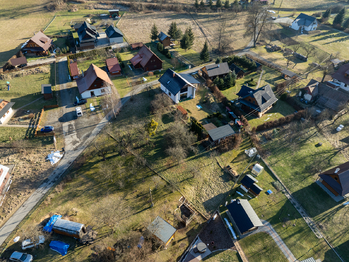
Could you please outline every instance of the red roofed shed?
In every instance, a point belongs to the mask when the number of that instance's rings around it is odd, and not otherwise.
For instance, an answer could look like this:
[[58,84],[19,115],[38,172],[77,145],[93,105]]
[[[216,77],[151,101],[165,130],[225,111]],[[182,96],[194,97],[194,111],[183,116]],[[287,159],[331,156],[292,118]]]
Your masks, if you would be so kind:
[[106,59],[106,63],[108,70],[110,74],[110,75],[114,75],[118,76],[121,75],[121,69],[118,59],[115,57],[113,58]]
[[79,70],[77,64],[77,62],[73,62],[75,63],[71,63],[70,66],[70,74],[72,78],[73,79],[77,79],[79,76]]

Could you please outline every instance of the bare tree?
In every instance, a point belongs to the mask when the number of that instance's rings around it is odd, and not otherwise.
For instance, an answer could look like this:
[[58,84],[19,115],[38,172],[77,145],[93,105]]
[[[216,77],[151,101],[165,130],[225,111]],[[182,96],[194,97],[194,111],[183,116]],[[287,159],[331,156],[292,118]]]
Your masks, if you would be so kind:
[[296,52],[302,47],[301,43],[297,43],[299,44],[292,45],[290,48],[295,52]]
[[228,26],[228,17],[226,14],[222,14],[220,17],[219,22],[219,26],[217,32],[218,33],[217,38],[218,42],[218,46],[217,48],[220,53],[226,53],[224,52],[228,49],[231,42],[227,34],[226,30]]
[[119,111],[119,109],[120,97],[115,87],[116,86],[111,86],[110,89],[110,93],[103,96],[101,100],[101,104],[104,111],[105,110],[109,113],[111,110],[115,119]]
[[278,32],[278,28],[275,23],[267,23],[265,26],[265,30],[263,34],[262,35],[263,39],[269,44],[273,41],[280,38],[280,33]]
[[316,49],[316,47],[312,45],[308,44],[306,44],[302,42],[301,46],[305,53],[305,55],[307,58],[315,53]]
[[153,113],[156,114],[163,115],[161,114],[167,113],[170,107],[170,105],[173,105],[173,103],[171,99],[165,94],[163,93],[162,93],[155,95],[155,97],[154,99],[151,103],[151,108]]
[[265,29],[265,26],[269,17],[267,9],[262,5],[259,3],[255,3],[249,7],[247,19],[245,23],[246,30],[244,36],[245,37],[252,37],[252,39],[254,47],[255,47],[258,40],[261,34]]

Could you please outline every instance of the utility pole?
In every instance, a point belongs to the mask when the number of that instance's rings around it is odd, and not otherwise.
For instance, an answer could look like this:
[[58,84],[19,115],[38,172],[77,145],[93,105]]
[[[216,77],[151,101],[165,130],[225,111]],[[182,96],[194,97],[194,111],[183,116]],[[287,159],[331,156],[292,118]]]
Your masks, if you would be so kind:
[[150,193],[151,203],[151,207],[155,206],[154,205],[152,197],[151,189],[149,187]]

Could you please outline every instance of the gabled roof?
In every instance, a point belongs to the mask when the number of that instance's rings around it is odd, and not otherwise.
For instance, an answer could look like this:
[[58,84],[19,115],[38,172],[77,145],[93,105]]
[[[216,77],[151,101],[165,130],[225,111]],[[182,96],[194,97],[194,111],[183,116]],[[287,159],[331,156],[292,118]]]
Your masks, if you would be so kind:
[[319,82],[313,79],[311,79],[309,83],[308,83],[306,87],[303,88],[307,91],[308,95],[309,94],[313,97],[317,96],[318,92],[318,86]]
[[85,22],[87,21],[83,22],[78,30],[78,34],[80,34],[84,31],[88,31],[89,33],[93,35],[98,36],[98,33],[96,27],[95,27],[91,25],[87,22]]
[[240,199],[236,200],[233,200],[233,202],[227,206],[227,208],[229,212],[240,232],[243,233],[254,227],[263,226],[262,222],[260,220],[248,201],[245,199]]
[[121,69],[118,59],[115,57],[113,58],[106,59],[106,61],[107,67],[109,72],[112,72],[121,71]]
[[292,22],[296,22],[299,26],[303,25],[301,26],[307,26],[311,25],[315,20],[316,22],[316,18],[312,16],[307,15],[303,13],[302,13]]
[[9,168],[5,166],[0,164],[0,187],[3,183],[5,178],[9,171]]
[[164,32],[163,34],[162,30],[158,36],[159,40],[162,41],[164,40],[168,37],[170,36],[167,36]]
[[98,78],[107,83],[110,85],[114,85],[113,84],[110,79],[106,72],[93,64],[91,64],[84,74],[84,76],[76,80],[76,81],[80,94],[84,92],[89,89],[97,78]]
[[53,227],[53,229],[60,229],[64,231],[68,231],[70,233],[76,233],[80,232],[80,231],[84,225],[80,223],[71,221],[58,218],[54,224]]
[[161,217],[157,216],[155,220],[149,225],[147,229],[154,235],[164,243],[167,243],[168,241],[173,235],[176,231],[176,228],[175,228],[163,219]]
[[349,69],[349,63],[345,64],[339,67],[339,68],[336,72],[332,74],[332,78],[337,79],[337,80],[346,84],[349,85],[349,77],[345,76],[345,74]]
[[219,76],[222,75],[226,74],[230,72],[229,66],[228,66],[227,62],[223,62],[225,63],[215,64],[209,65],[204,67],[206,70],[209,77]]
[[[269,84],[266,85],[256,90],[254,90],[245,86],[243,86],[238,94],[238,96],[242,98],[242,99],[239,99],[240,103],[244,104],[249,107],[254,109],[259,112],[262,112],[278,100],[275,96]],[[249,97],[249,96],[254,98],[256,100],[257,104],[253,104],[243,99],[245,98]]]
[[[326,171],[319,175],[325,182],[331,186],[339,195],[344,196],[349,193],[349,162],[347,162],[343,164]],[[337,181],[329,175],[333,175],[337,174],[339,179],[339,181]]]
[[297,75],[297,74],[291,71],[285,69],[281,71],[281,73],[289,77],[292,77]]
[[324,83],[319,83],[318,86],[318,92],[319,98],[315,102],[321,106],[334,110],[335,111],[336,111],[340,109],[340,107],[349,102],[349,95],[345,93],[340,90],[336,90],[328,86]]
[[48,37],[43,33],[40,31],[39,30],[30,40],[32,41],[40,47],[45,51],[46,51],[51,47],[53,40]]
[[200,84],[200,82],[195,78],[191,75],[189,74],[178,74],[187,81],[192,84]]
[[79,72],[77,62],[73,62],[75,63],[70,63],[70,69],[71,75],[72,77],[80,75],[79,74]]
[[159,81],[167,90],[171,92],[171,94],[176,95],[181,89],[187,85],[194,87],[194,86],[185,79],[182,76],[171,69],[167,69],[165,73],[160,77]]
[[246,188],[250,188],[253,184],[258,182],[255,178],[248,174],[241,180],[241,184],[243,184]]
[[16,102],[9,102],[5,100],[1,99],[0,100],[0,118],[2,118],[7,112],[15,103]]
[[105,32],[108,38],[123,37],[123,34],[119,29],[112,25],[110,25],[106,30]]
[[143,45],[139,51],[130,61],[134,66],[140,63],[142,67],[146,67],[145,66],[153,56],[162,62],[162,60],[145,45]]
[[25,64],[27,64],[27,60],[25,56],[20,57],[11,59],[10,60],[11,64],[14,66]]
[[235,133],[233,129],[232,129],[230,125],[226,125],[213,129],[207,131],[212,140],[215,141],[219,140],[232,135]]
[[254,193],[258,195],[262,190],[263,192],[263,189],[256,184],[255,183],[251,185],[250,190],[254,192]]

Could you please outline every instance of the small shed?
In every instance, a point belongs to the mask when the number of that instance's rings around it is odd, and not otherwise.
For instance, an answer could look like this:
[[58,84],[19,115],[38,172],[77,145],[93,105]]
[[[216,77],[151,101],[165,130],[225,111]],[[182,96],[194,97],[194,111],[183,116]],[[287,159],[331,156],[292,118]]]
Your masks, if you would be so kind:
[[308,60],[309,59],[305,56],[299,53],[294,52],[293,55],[295,57],[300,60],[304,62],[307,62]]
[[121,68],[118,60],[115,56],[114,58],[110,58],[106,59],[106,63],[109,74],[112,75],[118,76],[122,75],[121,70]]
[[217,128],[213,123],[209,123],[204,125],[203,124],[204,129],[208,132],[209,131]]
[[232,128],[229,124],[222,126],[208,131],[209,137],[210,135],[210,140],[217,144],[218,144],[225,139],[235,134],[234,130]]
[[284,79],[295,78],[297,77],[297,74],[288,70],[284,69],[286,70],[282,70],[281,72],[282,76]]
[[111,9],[113,10],[108,10],[109,12],[110,17],[112,18],[119,17],[119,9]]
[[10,60],[10,64],[11,62],[12,66],[17,67],[23,67],[27,65],[27,60],[25,56],[20,57],[11,59]]
[[256,163],[252,169],[252,170],[251,172],[256,176],[260,175],[264,169],[262,166],[257,163]]
[[73,62],[75,63],[70,63],[69,68],[70,66],[70,74],[72,79],[77,79],[79,76],[79,71],[78,67],[77,62]]
[[82,235],[86,233],[86,229],[84,225],[84,224],[79,223],[61,219],[57,219],[52,228],[54,232],[59,234],[68,236],[73,237],[79,239],[83,236]]
[[52,89],[51,84],[42,84],[42,94],[44,95],[44,99],[47,100],[52,99],[53,97]]
[[149,225],[147,229],[152,233],[154,237],[161,241],[164,245],[165,249],[169,243],[173,240],[175,236],[176,228],[175,228],[163,219],[161,217],[157,216],[153,222]]
[[188,116],[188,113],[183,107],[179,105],[178,107],[177,105],[177,110],[182,113],[183,116],[186,117]]

